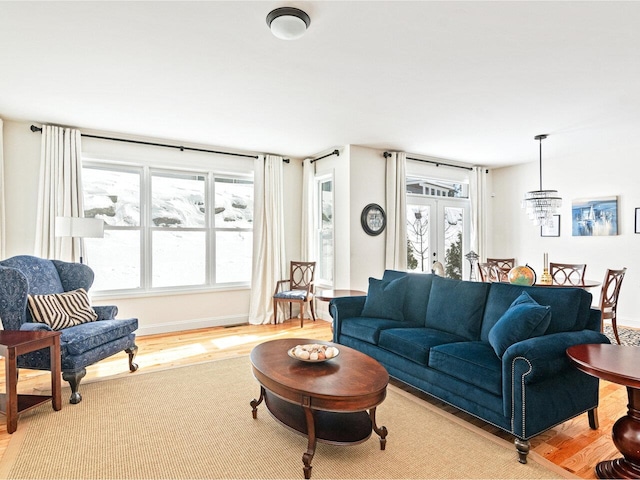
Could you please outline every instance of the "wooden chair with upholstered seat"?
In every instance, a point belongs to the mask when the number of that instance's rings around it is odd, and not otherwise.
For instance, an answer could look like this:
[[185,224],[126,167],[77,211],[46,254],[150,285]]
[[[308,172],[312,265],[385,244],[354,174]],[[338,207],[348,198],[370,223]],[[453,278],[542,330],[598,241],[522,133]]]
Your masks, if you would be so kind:
[[604,319],[610,319],[612,327],[617,343],[621,344],[617,328],[617,306],[621,285],[627,269],[624,268],[620,270],[615,270],[607,269],[603,285],[601,290],[600,301],[600,308],[602,315],[602,325],[601,330],[604,330]]
[[[314,278],[316,262],[294,262],[292,261],[290,265],[290,275],[288,279],[278,281],[276,287],[273,297],[274,311],[274,323],[277,323],[278,303],[289,303],[290,310],[289,317],[292,318],[292,304],[295,303],[299,304],[300,310],[300,327],[303,328],[304,308],[305,304],[309,303],[313,321],[315,321],[315,311],[313,299],[314,295]],[[288,289],[284,289],[284,284],[288,284]]]
[[581,286],[584,282],[584,277],[586,269],[586,264],[577,264],[557,263],[549,262],[549,271],[554,284],[561,285],[572,285]]

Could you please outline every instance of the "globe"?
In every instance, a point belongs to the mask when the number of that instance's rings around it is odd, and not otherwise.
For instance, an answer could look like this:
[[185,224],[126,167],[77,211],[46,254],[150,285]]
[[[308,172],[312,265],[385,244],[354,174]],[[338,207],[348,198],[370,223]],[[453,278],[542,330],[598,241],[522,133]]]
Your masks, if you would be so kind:
[[527,265],[523,266],[517,266],[511,269],[508,274],[508,279],[511,284],[530,286],[534,284],[536,280],[536,276],[535,272],[532,268]]

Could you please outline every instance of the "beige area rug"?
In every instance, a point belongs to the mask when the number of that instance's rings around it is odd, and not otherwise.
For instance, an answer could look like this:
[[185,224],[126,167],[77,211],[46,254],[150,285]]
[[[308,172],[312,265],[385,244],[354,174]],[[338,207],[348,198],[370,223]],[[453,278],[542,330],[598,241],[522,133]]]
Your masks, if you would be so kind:
[[[269,414],[263,402],[258,408],[258,418],[253,420],[249,401],[258,396],[259,387],[252,375],[248,357],[241,357],[148,373],[141,372],[81,385],[83,401],[75,407],[67,402],[69,392],[63,390],[63,409],[57,413],[47,404],[22,415],[0,466],[0,478],[17,479],[190,479],[211,478],[242,479],[303,478],[302,455],[306,449],[306,438],[283,427]],[[388,395],[377,411],[378,424],[389,428],[386,450],[381,452],[376,434],[362,444],[344,447],[319,443],[312,464],[312,479],[333,478],[524,478],[528,479],[571,477],[568,473],[532,453],[528,465],[518,464],[514,446],[460,420],[394,387],[389,387]]]

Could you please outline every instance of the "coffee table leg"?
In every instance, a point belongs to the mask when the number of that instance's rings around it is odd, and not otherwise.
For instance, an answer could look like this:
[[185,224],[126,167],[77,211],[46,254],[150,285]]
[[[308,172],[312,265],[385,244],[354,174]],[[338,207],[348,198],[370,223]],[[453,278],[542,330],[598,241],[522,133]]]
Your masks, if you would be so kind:
[[386,443],[386,438],[388,431],[385,426],[377,427],[375,415],[376,411],[376,407],[370,409],[369,414],[373,428],[376,434],[380,435],[380,449],[385,451]]
[[624,458],[600,462],[596,467],[596,475],[600,478],[640,478],[640,390],[631,387],[627,387],[629,403],[628,404],[628,414],[617,420],[613,427],[612,432],[613,441],[618,450],[623,454]]
[[303,407],[304,409],[306,419],[307,427],[308,444],[307,451],[303,454],[302,458],[304,465],[304,475],[305,479],[311,479],[311,468],[312,470],[311,462],[315,453],[317,442],[315,428],[315,422],[312,410],[308,407]]
[[253,419],[257,419],[257,408],[259,404],[263,401],[265,392],[263,387],[261,385],[260,391],[260,395],[259,399],[253,399],[250,403],[250,404],[252,408],[252,415]]

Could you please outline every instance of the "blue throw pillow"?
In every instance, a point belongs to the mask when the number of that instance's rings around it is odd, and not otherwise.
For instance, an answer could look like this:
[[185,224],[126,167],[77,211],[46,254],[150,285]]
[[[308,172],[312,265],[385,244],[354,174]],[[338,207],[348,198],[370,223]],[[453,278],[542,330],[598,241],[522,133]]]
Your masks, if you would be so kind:
[[513,344],[534,337],[543,335],[546,331],[551,321],[551,307],[547,306],[541,306],[525,292],[523,292],[510,306],[507,310],[490,330],[488,336],[488,340],[498,357],[502,358],[505,351]]
[[363,310],[361,316],[366,317],[382,318],[402,321],[404,320],[403,307],[408,277],[406,276],[390,281],[385,281],[369,277],[369,285],[368,292]]

